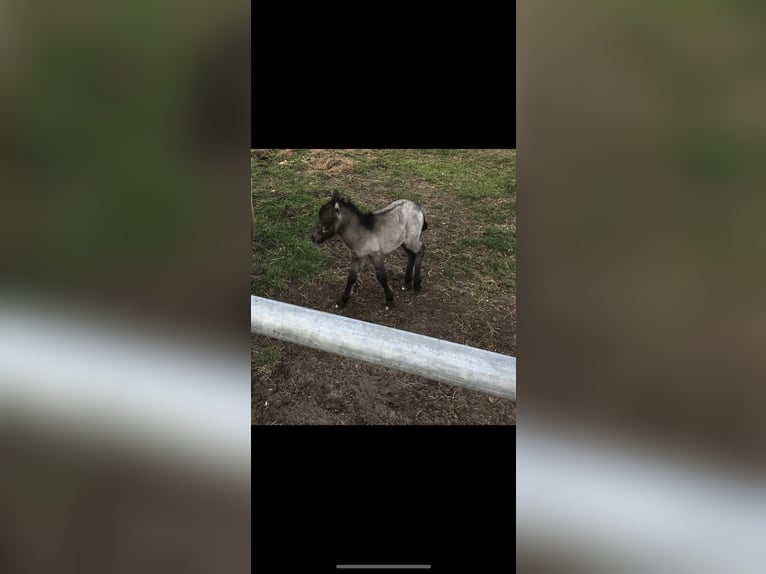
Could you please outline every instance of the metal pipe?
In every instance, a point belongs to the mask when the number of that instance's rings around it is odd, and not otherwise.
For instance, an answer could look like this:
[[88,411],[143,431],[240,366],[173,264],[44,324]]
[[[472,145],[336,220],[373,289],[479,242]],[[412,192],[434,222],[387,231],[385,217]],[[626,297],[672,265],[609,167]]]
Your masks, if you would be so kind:
[[516,400],[516,358],[509,356],[405,331],[253,296],[251,300],[251,332],[266,336],[417,375],[430,379],[505,398]]
[[216,338],[185,332],[184,336],[125,316],[117,311],[96,310],[65,303],[3,296],[0,300],[0,429],[30,428],[44,436],[68,437],[68,444],[96,445],[112,455],[125,453],[130,457],[146,455],[146,461],[156,461],[207,476],[217,476],[241,485],[250,483],[250,435],[245,429],[251,422],[249,373],[250,363],[244,350]]

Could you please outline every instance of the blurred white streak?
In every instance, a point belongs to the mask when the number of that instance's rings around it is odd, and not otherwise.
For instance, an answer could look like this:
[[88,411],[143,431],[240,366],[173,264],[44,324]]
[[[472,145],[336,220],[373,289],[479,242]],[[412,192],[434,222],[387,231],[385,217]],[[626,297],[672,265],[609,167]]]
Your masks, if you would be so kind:
[[763,573],[766,568],[766,492],[761,484],[729,469],[721,469],[713,460],[705,460],[640,443],[633,438],[616,436],[606,429],[584,429],[532,416],[528,413],[519,426],[517,446],[517,557],[525,563],[541,561],[564,572],[657,573]]
[[4,428],[36,429],[42,436],[62,437],[86,446],[102,447],[110,454],[136,456],[193,471],[198,476],[231,481],[241,486],[250,485],[250,419],[249,354],[243,354],[219,341],[182,340],[165,336],[136,324],[130,325],[70,308],[24,304],[0,301],[0,418]]

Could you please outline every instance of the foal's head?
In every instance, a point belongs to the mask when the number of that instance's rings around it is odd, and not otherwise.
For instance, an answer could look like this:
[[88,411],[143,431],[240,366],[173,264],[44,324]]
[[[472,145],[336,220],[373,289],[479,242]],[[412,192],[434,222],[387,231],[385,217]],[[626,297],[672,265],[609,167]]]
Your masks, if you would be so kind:
[[321,207],[319,213],[319,219],[310,236],[315,243],[321,243],[331,237],[336,233],[342,234],[348,226],[359,225],[368,230],[372,231],[375,226],[375,218],[373,214],[362,211],[348,199],[341,197],[336,190],[330,200]]
[[310,237],[313,242],[320,244],[334,235],[338,229],[341,219],[341,199],[336,190],[333,194],[332,198],[321,207],[319,211],[319,220],[312,231]]

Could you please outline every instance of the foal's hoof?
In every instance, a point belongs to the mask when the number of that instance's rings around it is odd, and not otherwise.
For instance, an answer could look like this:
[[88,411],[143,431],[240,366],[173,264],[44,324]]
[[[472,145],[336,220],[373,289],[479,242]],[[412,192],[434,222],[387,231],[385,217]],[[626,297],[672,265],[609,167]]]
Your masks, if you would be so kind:
[[387,301],[385,306],[385,310],[389,310],[395,307],[395,305],[393,301]]
[[421,290],[421,284],[420,282],[416,282],[414,285],[414,289],[416,292],[420,292]]

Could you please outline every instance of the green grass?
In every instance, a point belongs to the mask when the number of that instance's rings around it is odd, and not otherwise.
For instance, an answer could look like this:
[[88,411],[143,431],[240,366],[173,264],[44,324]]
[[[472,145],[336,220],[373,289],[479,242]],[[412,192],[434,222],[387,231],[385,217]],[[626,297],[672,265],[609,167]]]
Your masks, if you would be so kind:
[[[279,156],[264,161],[255,157],[251,158],[251,177],[254,206],[254,236],[251,291],[255,294],[268,295],[285,288],[292,281],[307,281],[316,276],[326,264],[328,256],[324,251],[318,249],[309,239],[309,232],[315,221],[317,203],[311,192],[322,186],[321,178],[307,173],[301,168],[300,153],[285,160],[280,160]],[[280,161],[289,162],[280,165]]]
[[252,359],[252,363],[254,367],[259,367],[274,364],[282,360],[284,354],[282,349],[279,347],[271,345],[258,347],[253,354]]
[[451,251],[454,255],[445,271],[446,275],[453,278],[466,277],[482,282],[488,282],[495,285],[502,290],[509,290],[515,294],[516,285],[515,278],[516,274],[515,257],[515,234],[499,230],[489,225],[479,236],[460,239]]
[[380,158],[359,162],[354,169],[356,173],[375,178],[379,178],[388,186],[392,188],[400,187],[406,192],[407,182],[413,178],[420,178],[438,187],[452,192],[464,199],[500,198],[515,194],[515,155],[503,150],[385,150],[375,150],[383,152]]
[[348,170],[316,169],[317,156],[308,150],[258,150],[251,159],[252,190],[255,209],[253,261],[251,291],[257,295],[272,296],[289,287],[330,278],[328,251],[315,246],[308,238],[319,207],[328,197],[326,192],[336,189],[351,196],[360,207],[368,209],[383,207],[366,203],[359,186],[364,184],[386,191],[390,199],[403,198],[421,201],[424,187],[433,191],[428,200],[441,202],[442,212],[449,212],[450,224],[461,236],[449,244],[449,264],[440,269],[447,277],[481,279],[488,285],[515,292],[515,223],[516,197],[515,153],[504,150],[371,150],[368,154],[358,150],[335,150],[322,156],[337,162],[348,161]]

